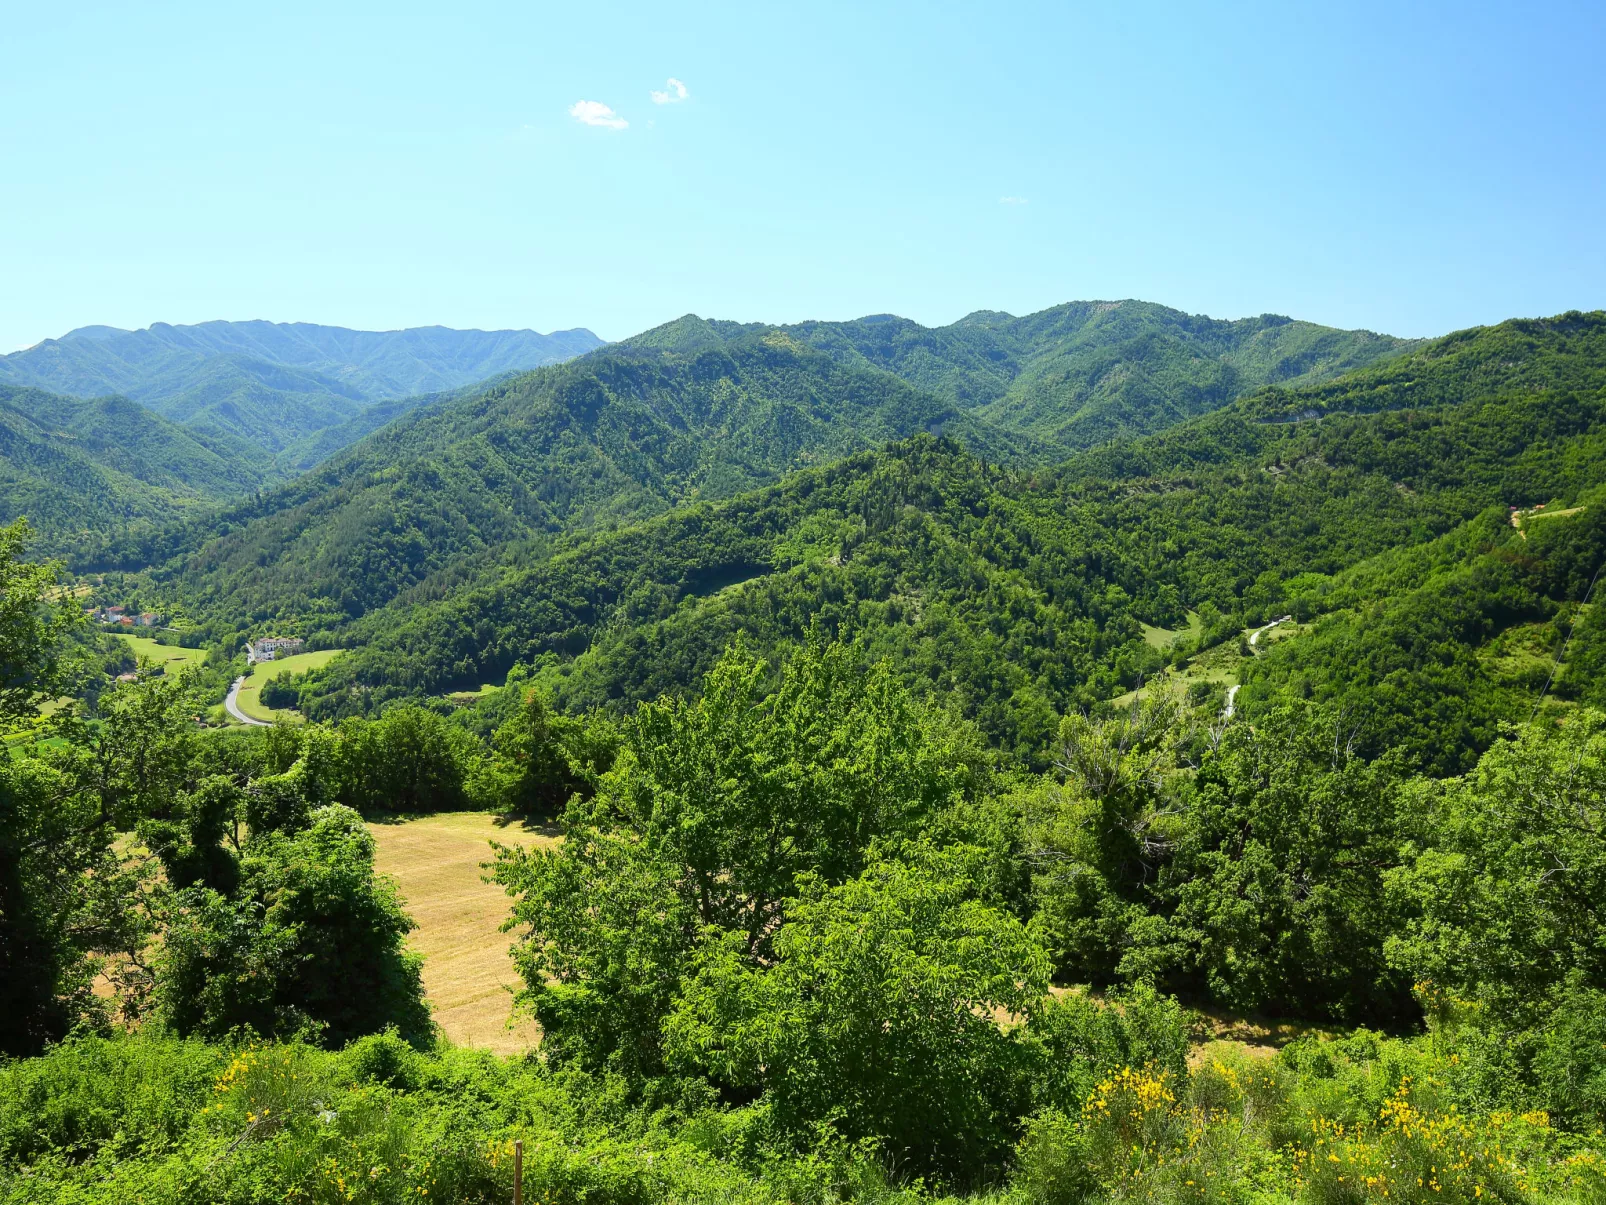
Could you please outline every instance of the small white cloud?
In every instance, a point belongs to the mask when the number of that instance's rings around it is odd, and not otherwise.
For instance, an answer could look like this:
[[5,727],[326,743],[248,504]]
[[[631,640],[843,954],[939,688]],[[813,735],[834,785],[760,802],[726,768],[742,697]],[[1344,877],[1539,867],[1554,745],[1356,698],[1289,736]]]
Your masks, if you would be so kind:
[[1011,195],[1007,195],[999,197],[999,203],[1003,205],[1012,206],[1023,206],[1029,203],[1028,199],[1024,197]]
[[666,82],[667,86],[666,91],[652,90],[650,95],[653,102],[660,105],[683,102],[688,99],[689,93],[685,83],[671,76]]
[[582,100],[575,103],[568,112],[580,123],[590,126],[614,129],[624,129],[628,127],[628,121],[619,116],[607,105],[596,101]]

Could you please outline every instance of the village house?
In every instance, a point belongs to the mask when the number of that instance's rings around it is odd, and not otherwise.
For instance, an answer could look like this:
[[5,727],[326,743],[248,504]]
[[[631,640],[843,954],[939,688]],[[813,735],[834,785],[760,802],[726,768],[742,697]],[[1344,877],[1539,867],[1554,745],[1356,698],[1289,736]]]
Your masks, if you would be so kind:
[[265,637],[247,644],[248,659],[253,662],[272,661],[281,656],[286,656],[301,652],[305,646],[304,639],[297,637]]

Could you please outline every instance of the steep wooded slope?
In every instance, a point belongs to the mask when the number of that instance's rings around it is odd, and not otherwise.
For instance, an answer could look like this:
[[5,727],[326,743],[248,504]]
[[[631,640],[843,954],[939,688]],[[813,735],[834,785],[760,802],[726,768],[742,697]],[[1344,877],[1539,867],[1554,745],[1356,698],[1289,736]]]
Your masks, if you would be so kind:
[[[1266,393],[1139,444],[1089,452],[1050,472],[986,464],[953,443],[924,438],[796,476],[780,485],[725,502],[697,505],[628,529],[596,535],[428,603],[417,593],[360,623],[347,638],[366,647],[328,668],[307,690],[306,704],[327,714],[370,708],[400,694],[438,692],[497,679],[516,661],[553,666],[553,690],[573,705],[633,701],[690,685],[737,631],[768,648],[797,639],[814,618],[860,633],[904,675],[954,700],[1005,747],[1040,751],[1058,712],[1111,697],[1168,659],[1145,643],[1140,623],[1179,625],[1185,607],[1220,615],[1212,638],[1279,614],[1298,596],[1321,596],[1311,583],[1391,550],[1423,545],[1478,520],[1504,555],[1525,543],[1503,518],[1507,503],[1579,499],[1606,481],[1606,314],[1509,323],[1437,342],[1408,358],[1315,390]],[[1528,615],[1555,609],[1575,588],[1529,584]],[[1462,734],[1469,749],[1486,733],[1488,716]],[[1485,539],[1474,555],[1499,552]]]

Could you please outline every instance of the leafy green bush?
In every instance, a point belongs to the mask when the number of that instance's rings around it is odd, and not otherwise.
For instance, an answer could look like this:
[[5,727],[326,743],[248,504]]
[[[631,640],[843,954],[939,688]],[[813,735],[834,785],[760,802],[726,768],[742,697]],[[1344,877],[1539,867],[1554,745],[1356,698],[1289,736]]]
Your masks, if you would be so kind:
[[391,883],[373,874],[373,839],[355,811],[332,805],[312,813],[305,830],[285,832],[270,829],[252,834],[239,861],[238,881],[228,896],[202,885],[179,890],[167,927],[157,980],[160,1016],[180,1033],[220,1037],[244,1027],[261,1036],[306,1034],[337,1045],[394,1024],[412,1041],[427,1041],[431,1030],[420,981],[421,959],[401,946],[413,923],[402,911]]
[[950,1182],[983,1180],[1015,1138],[1015,1119],[1025,1110],[1029,1095],[1027,1050],[1005,1019],[1030,1012],[1046,987],[1047,959],[1020,922],[977,901],[961,855],[952,852],[905,863],[877,863],[849,882],[830,888],[817,878],[807,882],[775,938],[773,963],[753,965],[738,933],[705,947],[676,1007],[664,1024],[670,1065],[709,1075],[724,1088],[762,1092],[783,1130],[805,1145],[822,1127],[855,1142],[872,1140],[902,1167]]

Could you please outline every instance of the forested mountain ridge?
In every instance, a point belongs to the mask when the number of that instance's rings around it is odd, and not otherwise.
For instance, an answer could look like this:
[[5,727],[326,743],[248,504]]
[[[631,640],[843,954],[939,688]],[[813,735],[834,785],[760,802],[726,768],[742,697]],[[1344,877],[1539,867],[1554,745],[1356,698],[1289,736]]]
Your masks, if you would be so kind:
[[[1050,463],[1068,451],[1058,437],[1090,440],[1112,431],[1146,430],[1225,403],[1265,378],[1329,375],[1346,364],[1398,353],[1402,341],[1268,318],[1222,323],[1143,303],[1076,303],[1022,319],[980,314],[936,331],[893,317],[786,327],[684,317],[602,350],[563,370],[431,404],[428,414],[378,433],[339,464],[222,517],[220,540],[198,549],[193,536],[174,542],[196,552],[160,574],[218,612],[335,626],[468,559],[496,559],[501,545],[643,516],[700,498],[728,497],[791,471],[922,431],[947,433],[988,457]],[[1067,382],[1074,371],[1101,380],[1091,401]],[[329,431],[354,436],[370,421],[363,415]],[[322,452],[316,435],[297,447]]]
[[0,385],[0,524],[27,516],[34,528],[38,553],[65,556],[87,569],[145,561],[158,534],[183,517],[258,488],[264,477],[238,442],[189,430],[122,398],[74,399],[30,389]]
[[[1179,625],[1185,607],[1221,616],[1215,636],[1277,616],[1301,598],[1317,609],[1330,576],[1390,550],[1423,544],[1493,512],[1488,541],[1528,555],[1529,542],[1503,521],[1507,505],[1581,498],[1606,481],[1606,314],[1504,324],[1442,341],[1403,364],[1381,365],[1312,392],[1260,396],[1133,445],[1087,451],[1052,471],[985,464],[956,445],[925,438],[798,475],[759,493],[691,507],[629,529],[603,534],[425,606],[418,594],[361,622],[346,638],[364,646],[313,678],[302,701],[315,715],[365,709],[401,695],[434,693],[499,679],[513,663],[548,664],[554,696],[575,707],[633,703],[690,686],[739,630],[765,648],[797,640],[815,618],[860,635],[908,681],[952,699],[1000,745],[1035,757],[1061,713],[1108,698],[1169,661],[1145,642],[1140,624]],[[1475,753],[1509,698],[1503,694],[1473,723],[1453,724],[1454,764]],[[1528,586],[1524,614],[1544,619],[1581,587]],[[1267,406],[1309,410],[1327,400],[1334,411],[1322,421],[1267,422]],[[1344,413],[1385,397],[1383,413]]]
[[603,342],[583,328],[546,335],[531,331],[460,331],[437,327],[374,333],[300,323],[214,321],[186,327],[160,323],[135,332],[106,327],[83,328],[0,359],[0,380],[78,396],[122,394],[168,418],[207,432],[243,438],[270,455],[322,429],[352,418],[373,403],[449,390],[514,371],[560,362],[596,348]]
[[[1073,450],[1110,439],[1147,434],[1216,408],[1268,384],[1300,385],[1325,380],[1405,352],[1421,343],[1362,331],[1346,331],[1270,315],[1225,322],[1151,303],[1126,300],[1068,303],[1022,317],[979,311],[945,327],[929,328],[893,315],[877,315],[846,322],[811,321],[777,328],[843,362],[884,370],[995,423]],[[623,344],[676,349],[699,348],[750,335],[758,325],[708,321],[690,315]]]
[[153,573],[160,587],[182,593],[201,612],[329,627],[384,604],[433,574],[516,541],[643,518],[702,497],[729,497],[798,469],[918,432],[949,431],[992,457],[1049,454],[1036,441],[991,427],[885,373],[843,365],[771,329],[686,354],[632,346],[549,368],[411,413],[300,479],[228,512],[195,534],[203,543]]

